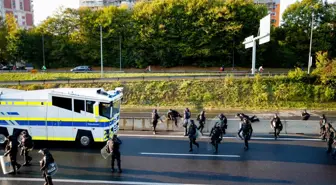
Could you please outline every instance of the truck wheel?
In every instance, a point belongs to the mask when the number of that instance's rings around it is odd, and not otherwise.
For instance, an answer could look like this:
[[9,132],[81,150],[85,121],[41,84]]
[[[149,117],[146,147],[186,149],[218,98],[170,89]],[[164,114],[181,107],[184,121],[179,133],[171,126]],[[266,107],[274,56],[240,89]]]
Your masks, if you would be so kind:
[[6,136],[4,134],[0,133],[0,144],[4,144],[6,140]]
[[91,131],[82,130],[78,130],[76,138],[77,143],[82,147],[86,148],[91,146],[94,142],[93,137]]

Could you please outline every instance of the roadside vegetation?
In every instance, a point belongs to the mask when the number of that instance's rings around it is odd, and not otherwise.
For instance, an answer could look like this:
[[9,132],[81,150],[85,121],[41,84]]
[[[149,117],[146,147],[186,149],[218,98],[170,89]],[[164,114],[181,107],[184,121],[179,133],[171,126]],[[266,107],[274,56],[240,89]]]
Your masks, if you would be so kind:
[[277,109],[311,109],[336,110],[336,91],[335,86],[336,82],[335,78],[336,70],[336,60],[329,59],[327,53],[318,52],[317,57],[317,67],[310,76],[299,68],[289,72],[287,76],[263,77],[258,75],[254,78],[236,78],[229,76],[223,79],[215,80],[152,81],[117,83],[85,84],[72,84],[68,85],[62,84],[45,85],[13,86],[6,87],[28,90],[41,89],[45,88],[78,87],[101,87],[107,90],[113,89],[119,86],[125,87],[125,101],[123,106],[132,107],[184,107],[186,106],[199,108],[208,108],[223,109],[238,108],[248,110]]

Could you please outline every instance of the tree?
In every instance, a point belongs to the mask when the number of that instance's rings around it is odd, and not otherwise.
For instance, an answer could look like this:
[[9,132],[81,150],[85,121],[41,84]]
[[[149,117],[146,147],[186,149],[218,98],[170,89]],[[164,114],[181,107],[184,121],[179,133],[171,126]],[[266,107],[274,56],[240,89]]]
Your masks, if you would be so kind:
[[6,37],[7,43],[6,51],[8,52],[8,62],[16,63],[17,62],[20,60],[20,57],[18,53],[18,45],[20,41],[18,37],[18,33],[19,29],[15,18],[13,14],[6,14],[5,25],[6,25],[7,35]]
[[5,20],[0,16],[0,63],[4,63],[7,59],[7,39],[8,33],[7,28],[5,24]]

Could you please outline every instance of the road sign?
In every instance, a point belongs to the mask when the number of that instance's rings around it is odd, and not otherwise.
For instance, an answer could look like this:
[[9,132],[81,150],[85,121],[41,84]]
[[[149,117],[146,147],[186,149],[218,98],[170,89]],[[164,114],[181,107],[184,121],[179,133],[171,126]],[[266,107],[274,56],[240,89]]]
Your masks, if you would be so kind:
[[246,38],[245,39],[243,43],[244,45],[245,43],[245,49],[253,47],[253,42],[254,36],[252,36],[254,35],[250,36]]
[[270,36],[271,20],[271,16],[269,13],[268,15],[261,19],[260,22],[260,35],[261,39],[260,37],[259,42],[260,45],[266,43],[270,41]]

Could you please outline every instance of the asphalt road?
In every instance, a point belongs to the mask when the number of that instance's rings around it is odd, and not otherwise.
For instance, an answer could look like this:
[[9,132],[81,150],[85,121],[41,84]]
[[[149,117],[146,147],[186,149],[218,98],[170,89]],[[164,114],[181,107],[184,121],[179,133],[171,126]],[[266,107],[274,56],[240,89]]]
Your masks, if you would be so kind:
[[[199,149],[195,148],[193,153],[189,153],[189,144],[186,138],[169,138],[131,137],[120,136],[123,142],[121,150],[122,154],[122,162],[123,174],[110,173],[110,159],[104,160],[100,154],[101,145],[97,145],[90,149],[75,148],[73,144],[63,143],[38,143],[38,147],[49,147],[60,169],[54,177],[54,185],[67,184],[71,185],[78,184],[135,184],[158,185],[162,183],[189,184],[213,184],[244,185],[258,184],[292,185],[317,185],[329,185],[336,184],[334,179],[336,175],[336,161],[325,153],[325,143],[321,141],[296,141],[252,140],[248,151],[244,151],[242,141],[235,139],[226,139],[220,146],[218,155],[214,155],[208,146],[206,138],[201,139]],[[32,151],[33,165],[28,167],[23,167],[17,176],[0,174],[1,185],[28,185],[43,184],[43,180],[39,171],[38,161],[42,158],[36,151]]]

